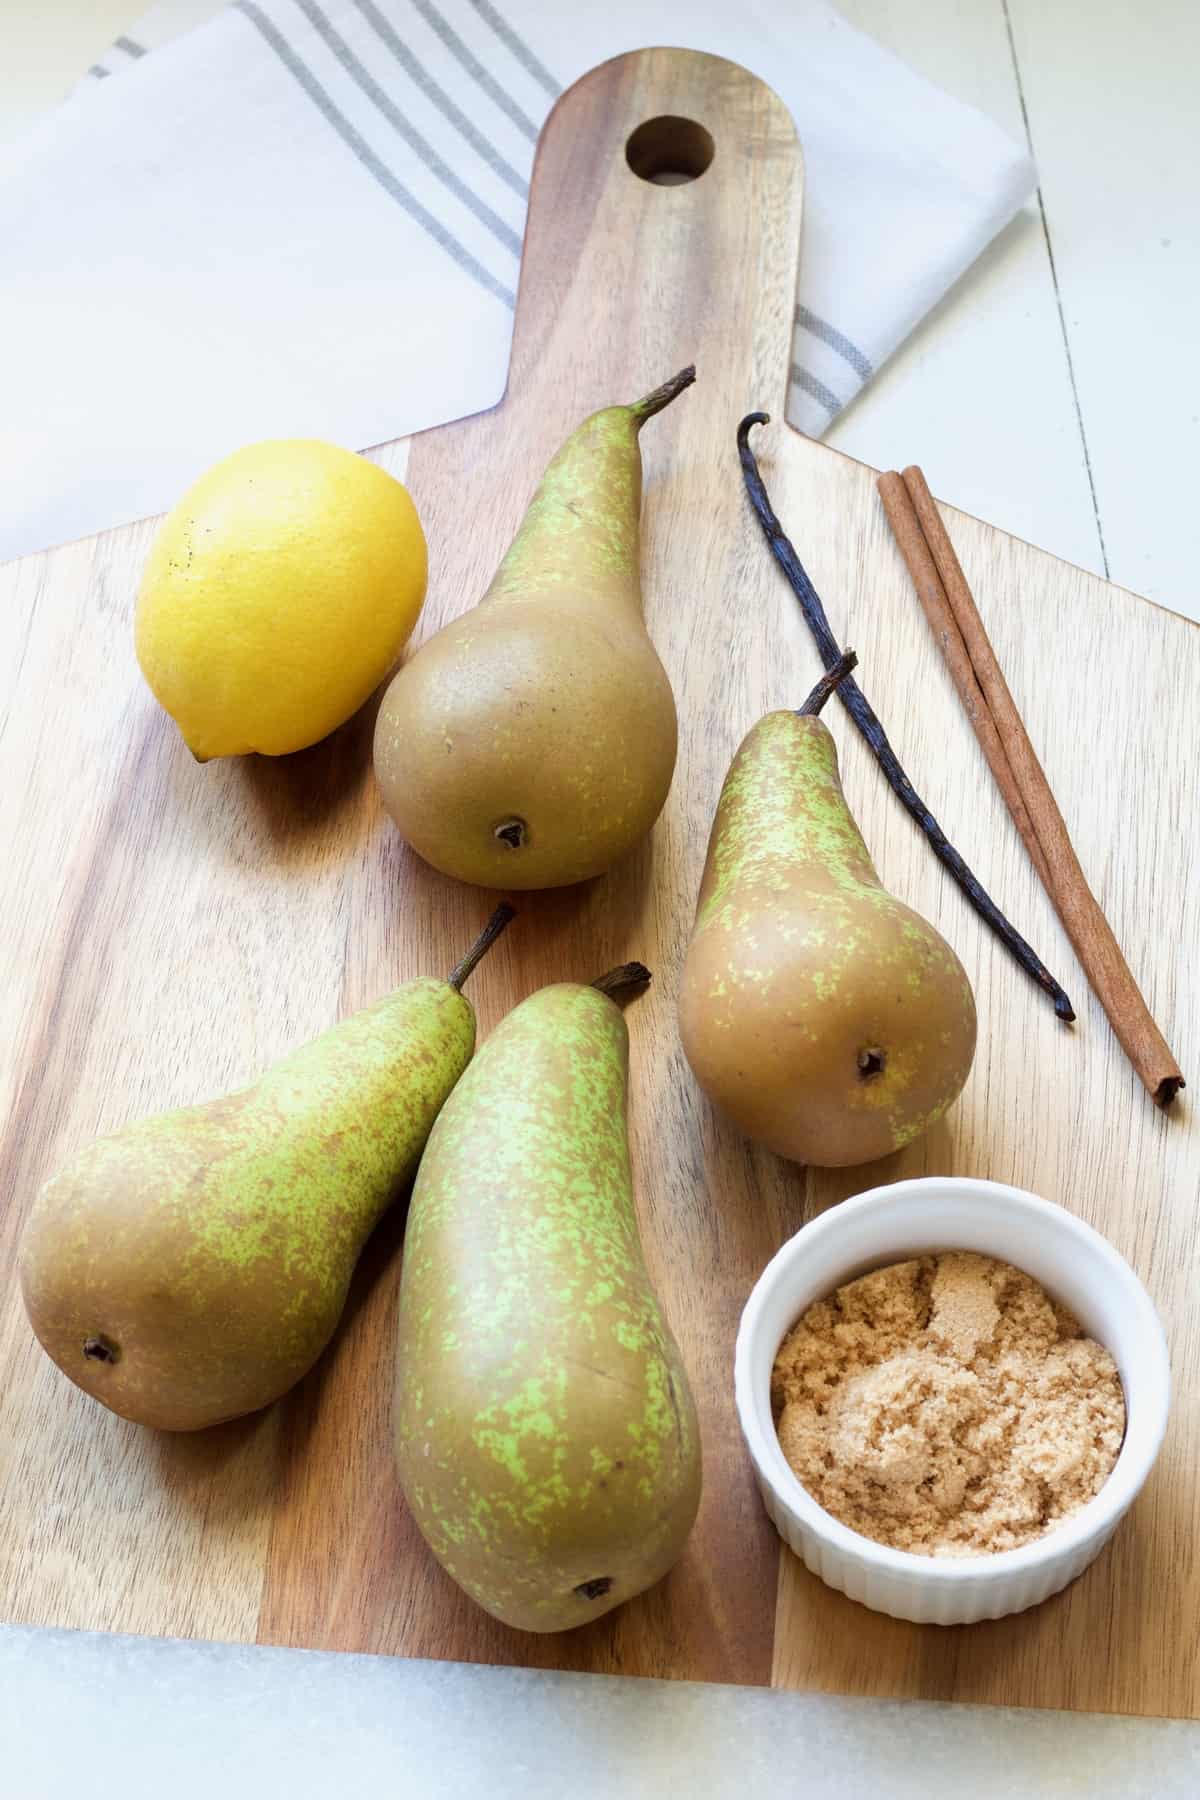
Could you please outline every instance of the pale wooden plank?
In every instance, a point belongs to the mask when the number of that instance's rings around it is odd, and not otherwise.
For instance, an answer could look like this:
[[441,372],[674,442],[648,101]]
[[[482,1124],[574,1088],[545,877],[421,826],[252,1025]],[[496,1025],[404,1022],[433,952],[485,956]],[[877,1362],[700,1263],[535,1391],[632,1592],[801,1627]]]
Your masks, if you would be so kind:
[[[1045,240],[1036,204],[1029,205],[1002,233],[904,343],[828,433],[826,443],[883,469],[919,462],[935,490],[966,510],[1082,566],[1101,572],[1101,551]],[[946,92],[987,114],[1018,143],[1025,141],[1020,99],[1000,0],[841,0],[839,11]]]
[[1200,8],[1173,0],[1109,0],[1102,6],[1010,0],[1013,27],[1112,578],[1194,618],[1200,618],[1200,521],[1192,489],[1200,442],[1200,336],[1195,327],[1200,286],[1200,220],[1195,181],[1200,158],[1200,111],[1196,103],[1196,74],[1200,67]]

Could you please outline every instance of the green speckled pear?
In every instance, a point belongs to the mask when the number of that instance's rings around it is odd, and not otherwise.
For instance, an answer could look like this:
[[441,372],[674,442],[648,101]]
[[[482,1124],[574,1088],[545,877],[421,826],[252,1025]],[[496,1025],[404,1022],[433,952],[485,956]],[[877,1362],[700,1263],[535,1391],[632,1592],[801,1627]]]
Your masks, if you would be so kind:
[[639,569],[641,488],[640,428],[693,381],[690,367],[637,403],[606,408],[583,421],[550,463],[516,537],[481,602],[438,632],[395,675],[378,714],[373,755],[384,801],[404,837],[436,869],[464,881],[506,890],[571,885],[599,874],[646,837],[666,800],[676,760],[677,722],[673,694],[643,621]]
[[[679,1557],[698,1508],[701,1451],[695,1409],[682,1362],[650,1283],[638,1235],[626,1132],[628,1034],[619,1008],[596,987],[564,984],[541,989],[510,1013],[487,1042],[442,1113],[421,1164],[407,1225],[399,1313],[395,1442],[402,1485],[416,1521],[439,1562],[469,1595],[498,1620],[529,1631],[559,1631],[589,1622],[657,1581]],[[614,976],[636,979],[646,974],[636,965]]]
[[512,913],[503,906],[449,980],[415,979],[276,1064],[254,1087],[212,1102],[143,1120],[90,1145],[37,1196],[24,1232],[19,1266],[24,1299],[36,1336],[55,1363],[77,1385],[125,1418],[167,1430],[195,1430],[257,1410],[282,1395],[304,1375],[326,1345],[342,1312],[352,1271],[370,1231],[413,1173],[437,1113],[472,1056],[475,1014],[458,987]]
[[788,1158],[821,1166],[854,1165],[885,1156],[912,1142],[946,1111],[967,1081],[975,1047],[976,1013],[969,981],[954,952],[929,923],[883,888],[842,791],[835,742],[816,712],[836,683],[836,672],[816,689],[804,712],[773,712],[756,724],[740,746],[726,778],[713,825],[680,997],[680,1030],[687,1058],[704,1092],[748,1135]]

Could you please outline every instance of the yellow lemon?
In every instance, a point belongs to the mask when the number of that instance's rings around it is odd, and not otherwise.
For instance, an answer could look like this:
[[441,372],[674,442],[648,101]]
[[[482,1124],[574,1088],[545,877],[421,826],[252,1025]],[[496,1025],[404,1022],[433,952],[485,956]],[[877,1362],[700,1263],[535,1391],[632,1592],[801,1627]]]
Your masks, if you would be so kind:
[[315,440],[281,440],[247,446],[207,470],[166,518],[152,549],[138,598],[134,645],[147,682],[199,760],[244,753],[285,754],[319,741],[355,712],[386,674],[412,631],[424,597],[427,575],[426,543],[415,507],[404,485],[358,454]]

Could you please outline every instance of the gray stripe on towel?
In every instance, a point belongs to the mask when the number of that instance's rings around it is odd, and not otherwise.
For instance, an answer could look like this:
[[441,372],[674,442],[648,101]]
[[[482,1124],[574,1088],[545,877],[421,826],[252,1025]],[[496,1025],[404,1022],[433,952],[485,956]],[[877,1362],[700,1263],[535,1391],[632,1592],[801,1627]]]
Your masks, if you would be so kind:
[[430,0],[411,0],[414,8],[455,57],[463,68],[497,106],[530,141],[536,143],[538,135],[538,127],[511,98],[473,54]]
[[336,30],[315,0],[295,0],[298,6],[346,72],[438,180],[491,231],[518,260],[522,249],[521,236],[509,226],[448,166],[433,147],[411,125],[370,72]]
[[501,180],[523,199],[528,198],[528,183],[504,158],[432,77],[371,0],[353,0],[354,5],[401,65],[417,87],[456,129]]
[[791,381],[826,408],[832,418],[842,409],[843,403],[837,395],[809,371],[801,366],[793,364],[791,370]]
[[804,329],[836,351],[861,377],[864,382],[870,379],[874,373],[874,366],[857,345],[831,324],[813,313],[803,304],[797,306],[795,319]]
[[139,59],[147,54],[146,48],[126,35],[120,35],[114,41],[115,46],[123,51],[132,58]]
[[487,0],[469,0],[475,10],[511,52],[516,59],[552,98],[557,98],[562,91],[555,79],[493,5]]
[[515,307],[515,295],[502,285],[398,180],[345,117],[274,24],[252,0],[233,0],[234,7],[251,22],[351,151],[391,197],[397,201],[440,247],[481,285],[511,309]]

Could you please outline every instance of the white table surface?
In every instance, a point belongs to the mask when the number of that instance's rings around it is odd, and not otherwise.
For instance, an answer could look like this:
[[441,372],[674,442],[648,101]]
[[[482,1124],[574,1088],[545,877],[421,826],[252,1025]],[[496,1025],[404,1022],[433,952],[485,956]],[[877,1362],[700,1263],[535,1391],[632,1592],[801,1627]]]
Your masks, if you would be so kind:
[[667,1794],[738,1800],[750,1792],[794,1800],[825,1794],[898,1800],[1084,1800],[1195,1800],[1200,1780],[1200,1725],[1184,1722],[942,1703],[879,1701],[684,1682],[498,1668],[395,1658],[0,1627],[0,1735],[9,1800],[251,1800],[272,1792],[296,1800],[375,1795],[401,1800],[656,1800]]
[[[1184,485],[1200,461],[1200,158],[1200,7],[1195,0],[838,0],[844,14],[941,86],[991,115],[1015,137],[1028,135],[1041,175],[1040,197],[1010,226],[833,427],[828,442],[878,467],[920,462],[939,497],[1194,618],[1200,619],[1200,509]],[[59,99],[97,56],[145,11],[146,0],[0,0],[0,173],[4,146]],[[197,21],[218,10],[223,0],[191,0]]]

